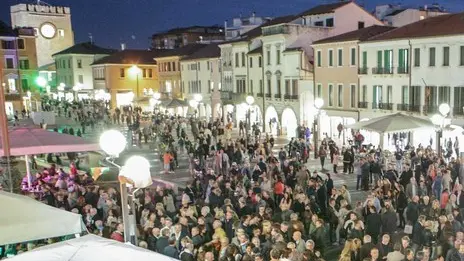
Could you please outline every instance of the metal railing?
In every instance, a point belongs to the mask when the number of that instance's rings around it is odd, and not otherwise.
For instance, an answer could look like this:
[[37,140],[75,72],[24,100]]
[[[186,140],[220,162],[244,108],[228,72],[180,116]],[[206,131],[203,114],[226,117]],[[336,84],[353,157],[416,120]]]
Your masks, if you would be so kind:
[[367,109],[368,107],[368,102],[358,102],[358,108],[360,108]]

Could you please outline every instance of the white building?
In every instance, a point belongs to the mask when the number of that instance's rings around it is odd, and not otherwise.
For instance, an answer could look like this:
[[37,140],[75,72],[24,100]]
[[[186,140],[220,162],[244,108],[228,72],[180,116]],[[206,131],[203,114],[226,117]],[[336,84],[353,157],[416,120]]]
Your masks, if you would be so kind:
[[202,99],[198,107],[197,113],[200,118],[204,118],[209,121],[210,117],[217,118],[218,108],[220,108],[220,100],[218,95],[218,91],[221,87],[220,62],[220,49],[217,44],[213,43],[181,59],[180,63],[181,67],[181,84],[185,92],[184,97],[187,100],[194,100],[201,95]]
[[375,14],[378,19],[382,21],[387,25],[399,27],[415,22],[428,18],[449,13],[437,4],[430,5],[432,6],[425,5],[419,8],[404,8],[399,5],[385,5],[377,6]]
[[255,12],[253,12],[250,17],[241,17],[233,18],[232,20],[232,24],[228,24],[226,20],[224,24],[225,36],[226,40],[236,39],[245,33],[271,20],[273,18],[267,17],[258,17]]
[[103,48],[88,42],[80,43],[52,55],[55,61],[58,85],[62,83],[70,89],[76,86],[79,88],[79,92],[82,92],[80,96],[85,98],[89,91],[94,90],[92,70],[91,64],[98,60],[115,52],[115,50]]
[[359,79],[362,90],[360,94],[360,102],[365,102],[367,106],[360,111],[361,119],[371,118],[398,111],[402,111],[427,118],[438,112],[438,106],[443,103],[449,104],[451,108],[450,114],[457,122],[462,123],[464,100],[464,79],[462,75],[462,66],[464,66],[464,28],[463,13],[433,17],[398,28],[381,35],[376,36],[365,42],[360,43],[361,64],[367,67],[366,74],[360,74]]
[[[235,121],[244,120],[248,106],[244,105],[244,97],[248,94],[255,96],[255,119],[262,124],[264,130],[275,134],[281,131],[285,133],[290,137],[294,137],[296,128],[300,124],[307,124],[312,121],[313,115],[309,112],[313,105],[313,72],[312,68],[313,54],[310,44],[314,41],[335,35],[377,24],[382,24],[376,18],[353,2],[348,1],[316,6],[299,14],[276,18],[246,33],[242,39],[228,42],[220,45],[224,61],[230,61],[228,54],[232,53],[232,81],[236,95],[232,103],[240,105],[230,110],[236,116],[231,118]],[[224,75],[230,77],[228,73],[224,67]],[[228,51],[232,46],[232,52]],[[264,117],[260,116],[264,111]],[[223,76],[223,81],[227,80]]]

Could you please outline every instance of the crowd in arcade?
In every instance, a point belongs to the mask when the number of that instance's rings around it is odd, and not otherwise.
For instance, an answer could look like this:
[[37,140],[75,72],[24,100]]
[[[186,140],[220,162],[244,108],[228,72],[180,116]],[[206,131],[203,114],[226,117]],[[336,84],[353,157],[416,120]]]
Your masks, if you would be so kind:
[[[111,113],[103,106],[86,112],[84,107],[63,109],[58,105],[63,114],[82,122],[100,119],[117,124],[127,124],[135,134],[130,137],[131,141],[152,143],[159,150],[166,175],[174,175],[178,153],[188,153],[192,180],[179,190],[161,186],[146,188],[136,194],[136,221],[139,246],[184,261],[198,260],[217,261],[275,261],[284,259],[293,261],[332,260],[350,261],[379,260],[440,260],[453,261],[464,260],[464,195],[463,190],[464,172],[458,157],[445,158],[429,148],[409,148],[392,152],[358,146],[354,144],[340,148],[329,138],[324,139],[318,149],[319,163],[308,160],[311,149],[310,134],[303,130],[283,148],[274,148],[274,137],[265,134],[249,135],[248,130],[235,140],[231,138],[231,124],[218,121],[206,122],[197,119],[158,114],[152,116],[149,127],[140,125],[141,112],[137,109],[117,110]],[[73,162],[68,173],[54,165],[39,172],[33,180],[38,190],[26,193],[54,207],[81,214],[89,232],[123,242],[125,233],[121,215],[120,191],[113,186],[97,184],[89,173],[79,174]],[[353,201],[347,185],[335,186],[331,177],[335,175],[348,175],[357,181],[357,188],[368,193],[363,201]],[[23,244],[4,246],[3,254],[20,250]],[[37,247],[45,242],[33,242]],[[187,137],[187,129],[194,137]],[[333,254],[341,248],[341,254]]]

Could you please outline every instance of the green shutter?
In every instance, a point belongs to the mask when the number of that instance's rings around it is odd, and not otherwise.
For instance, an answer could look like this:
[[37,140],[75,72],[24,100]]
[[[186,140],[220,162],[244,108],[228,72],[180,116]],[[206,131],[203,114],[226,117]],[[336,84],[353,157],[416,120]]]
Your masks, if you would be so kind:
[[387,70],[390,68],[390,50],[384,50],[384,69]]
[[367,52],[365,51],[363,51],[363,57],[362,66],[363,68],[367,68]]
[[382,51],[379,50],[377,53],[377,67],[378,69],[382,68]]
[[374,85],[373,88],[373,97],[372,102],[373,100],[373,106],[375,103],[376,105],[378,101],[377,98],[377,86]]
[[399,66],[397,67],[402,68],[406,67],[405,66],[405,61],[404,57],[405,53],[404,51],[406,50],[403,49],[399,49],[399,53],[398,57],[399,61]]

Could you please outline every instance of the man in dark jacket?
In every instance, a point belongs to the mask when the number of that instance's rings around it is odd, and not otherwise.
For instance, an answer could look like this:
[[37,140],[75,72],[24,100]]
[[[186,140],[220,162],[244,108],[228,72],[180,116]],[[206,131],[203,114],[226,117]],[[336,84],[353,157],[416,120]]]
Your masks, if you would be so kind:
[[159,228],[153,228],[152,231],[152,233],[148,236],[147,241],[148,249],[156,252],[156,247],[157,239],[159,238],[160,230]]
[[395,232],[396,228],[397,221],[397,217],[396,213],[393,209],[390,201],[385,201],[385,209],[381,216],[382,222],[382,230],[383,234],[387,234],[391,235]]
[[361,186],[364,191],[368,191],[369,189],[369,185],[370,167],[370,163],[366,160],[362,162],[361,169]]
[[378,214],[374,206],[371,206],[369,209],[370,214],[366,217],[366,234],[370,235],[372,240],[374,244],[377,244],[378,238],[380,234],[380,230],[382,226],[382,222],[380,214]]
[[188,243],[185,248],[180,254],[180,260],[183,261],[193,261],[195,260],[193,254],[194,248],[193,244],[189,243]]
[[426,217],[422,215],[418,217],[418,219],[413,228],[412,239],[413,247],[414,249],[418,249],[422,244],[423,243],[422,236],[424,229],[423,225],[425,221]]
[[176,247],[176,238],[173,237],[169,239],[169,245],[165,247],[162,253],[165,255],[175,259],[178,259],[179,257],[179,252],[177,248]]
[[161,232],[162,236],[157,239],[156,246],[156,251],[159,253],[163,253],[165,248],[165,247],[169,245],[168,238],[170,232],[168,228],[164,228],[166,229],[162,229]]
[[376,246],[370,241],[372,240],[370,235],[365,235],[363,239],[363,244],[360,250],[360,260],[364,260],[364,259],[369,257],[370,255],[370,250]]
[[419,198],[418,196],[414,196],[412,199],[412,200],[408,205],[407,209],[406,210],[406,217],[407,221],[411,224],[415,224],[419,216]]
[[387,254],[394,251],[390,244],[390,235],[386,234],[385,233],[382,237],[382,241],[377,245],[377,247],[379,251],[379,258],[381,259],[386,258]]

